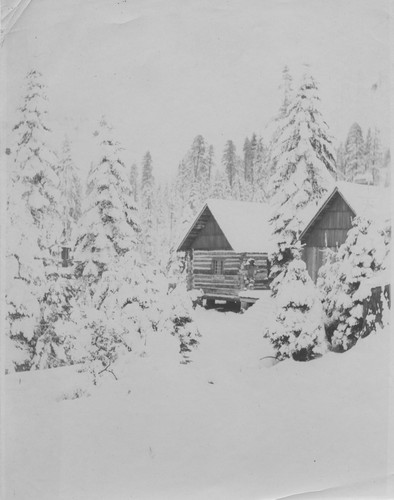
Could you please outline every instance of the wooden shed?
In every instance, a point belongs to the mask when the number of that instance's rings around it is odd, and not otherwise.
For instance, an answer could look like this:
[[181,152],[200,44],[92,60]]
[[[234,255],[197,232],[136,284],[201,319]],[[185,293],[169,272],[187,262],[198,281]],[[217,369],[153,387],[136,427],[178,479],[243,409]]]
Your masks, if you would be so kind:
[[180,244],[177,250],[186,253],[189,289],[201,289],[208,304],[213,304],[215,300],[222,300],[240,302],[239,293],[246,289],[263,290],[269,288],[268,276],[269,272],[268,256],[269,250],[270,231],[269,222],[270,210],[268,205],[260,203],[218,200],[207,200]]
[[355,216],[361,216],[376,220],[390,216],[390,203],[389,190],[374,186],[357,184],[348,182],[338,182],[333,188],[320,202],[305,224],[305,228],[300,236],[301,242],[304,246],[303,255],[309,273],[313,280],[316,281],[319,268],[324,264],[324,254],[327,248],[335,250],[345,242],[349,230],[352,226],[352,221]]

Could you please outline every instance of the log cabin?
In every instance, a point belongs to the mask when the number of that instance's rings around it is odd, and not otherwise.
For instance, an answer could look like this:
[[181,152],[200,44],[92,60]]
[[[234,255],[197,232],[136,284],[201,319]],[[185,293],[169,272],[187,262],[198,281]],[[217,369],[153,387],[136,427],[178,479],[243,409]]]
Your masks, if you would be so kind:
[[[271,230],[269,222],[273,209],[267,204],[235,201],[208,200],[198,214],[177,250],[186,253],[188,288],[202,290],[208,306],[213,305],[215,300],[222,300],[240,302],[242,307],[255,302],[259,297],[259,291],[268,290],[270,284],[268,255],[272,251]],[[300,235],[300,239],[303,246],[303,257],[312,280],[316,281],[318,272],[324,261],[324,254],[327,248],[335,250],[344,243],[355,216],[364,216],[373,220],[377,220],[390,217],[390,203],[389,190],[375,187],[347,182],[337,182],[326,194],[314,208],[310,206],[302,216],[304,229]]]
[[[225,300],[229,302],[241,302],[240,293],[246,289],[261,290],[269,290],[269,268],[268,259],[270,235],[269,219],[271,211],[268,205],[260,203],[220,200],[208,200],[200,211],[178,247],[177,251],[186,253],[188,289],[202,289],[208,306],[214,305],[215,300]],[[258,299],[250,298],[250,303]]]

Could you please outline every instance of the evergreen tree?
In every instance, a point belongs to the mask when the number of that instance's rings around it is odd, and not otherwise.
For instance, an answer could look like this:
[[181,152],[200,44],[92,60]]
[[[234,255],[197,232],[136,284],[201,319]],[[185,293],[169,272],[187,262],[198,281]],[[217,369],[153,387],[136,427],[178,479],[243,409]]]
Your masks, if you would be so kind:
[[270,167],[268,157],[268,152],[264,145],[263,138],[259,137],[257,141],[254,160],[254,178],[255,180],[253,192],[254,192],[253,201],[261,202],[266,200],[268,196],[267,185],[269,181],[270,175]]
[[177,178],[177,189],[180,194],[181,192],[182,204],[181,210],[185,209],[188,204],[187,210],[194,214],[200,207],[204,200],[205,201],[210,190],[212,172],[213,148],[211,152],[204,138],[199,134],[194,140],[191,147],[180,164],[178,169]]
[[252,169],[253,157],[251,145],[249,138],[247,137],[245,140],[243,148],[244,156],[244,177],[245,181],[251,182],[252,176]]
[[209,183],[211,183],[214,167],[214,150],[213,145],[210,145],[207,152],[206,164],[207,172]]
[[226,173],[221,170],[216,170],[214,180],[211,193],[211,197],[217,199],[231,199],[231,190],[228,177]]
[[293,90],[292,85],[293,80],[287,65],[285,65],[282,71],[282,84],[279,86],[283,93],[283,98],[281,106],[279,112],[279,117],[283,118],[287,116],[288,109],[291,101],[292,95]]
[[[273,277],[280,273],[292,258],[290,249],[298,239],[302,226],[305,211],[319,200],[332,184],[335,173],[335,163],[332,151],[327,125],[324,121],[318,106],[320,100],[317,93],[317,86],[313,78],[306,75],[289,109],[286,122],[282,121],[283,129],[273,151],[276,167],[276,172],[271,179],[271,190],[273,197],[274,212],[271,221],[275,245],[275,249],[271,257],[272,261],[271,273]],[[273,293],[277,292],[274,286]]]
[[276,164],[277,160],[275,152],[283,139],[282,136],[284,126],[285,127],[290,105],[294,96],[293,95],[292,78],[288,66],[285,66],[282,71],[282,82],[279,88],[282,92],[282,102],[278,114],[273,120],[275,128],[269,145],[267,154],[268,156],[268,164],[270,167],[269,176],[273,175],[276,171]]
[[107,270],[123,256],[131,252],[135,251],[138,240],[139,226],[138,217],[132,191],[127,176],[125,165],[121,158],[121,147],[113,138],[113,132],[103,117],[96,133],[98,156],[92,163],[88,178],[88,186],[84,209],[79,224],[75,250],[76,272],[86,280],[89,286],[98,282],[103,273]]
[[386,187],[390,186],[391,182],[391,156],[390,149],[387,149],[384,156],[383,163],[383,177],[384,179],[383,183],[385,187]]
[[140,215],[141,225],[141,234],[142,252],[146,260],[152,261],[154,259],[157,252],[157,241],[156,210],[157,212],[155,185],[153,173],[153,164],[150,152],[147,152],[143,158],[142,167],[141,196],[140,205],[141,211]]
[[354,123],[350,128],[346,141],[345,148],[346,181],[354,181],[359,174],[364,174],[365,168],[365,164],[364,141],[361,127],[358,123]]
[[148,209],[152,207],[153,188],[154,184],[153,168],[153,164],[151,155],[149,151],[145,154],[143,159],[142,166],[141,193],[144,208]]
[[63,144],[62,156],[58,167],[57,172],[59,179],[59,185],[60,197],[59,204],[62,216],[64,236],[69,239],[81,214],[81,205],[82,193],[80,180],[71,156],[71,148],[68,139],[66,138]]
[[274,285],[277,290],[276,301],[278,312],[273,323],[266,329],[266,335],[276,350],[276,356],[279,361],[290,357],[299,361],[308,361],[322,354],[325,350],[324,326],[322,320],[322,309],[320,301],[316,293],[316,289],[307,271],[305,263],[301,260],[300,250],[294,246],[291,250],[293,258],[283,273],[277,277]]
[[41,288],[45,280],[45,275],[42,256],[42,251],[39,245],[40,235],[28,203],[30,188],[19,179],[9,182],[8,187],[7,219],[6,236],[6,285],[5,290],[6,298],[6,366],[7,370],[28,370],[31,366],[31,361],[34,354],[34,338],[40,319],[40,310]]
[[371,173],[374,186],[381,184],[381,180],[383,167],[383,156],[381,143],[380,138],[380,132],[376,127],[372,136],[371,144],[368,151],[367,161],[368,169]]
[[234,179],[235,181],[237,163],[236,152],[236,148],[232,140],[228,140],[226,143],[223,155],[222,162],[223,165],[228,178],[228,181],[231,189],[233,187]]
[[138,170],[137,166],[134,162],[131,166],[130,171],[130,183],[132,190],[134,199],[134,203],[138,201]]
[[391,228],[390,223],[372,224],[369,220],[357,218],[353,222],[353,228],[349,231],[346,241],[337,252],[330,253],[325,265],[321,267],[317,283],[322,299],[327,335],[333,349],[341,352],[349,349],[362,337],[368,335],[375,325],[376,316],[370,315],[364,315],[364,303],[371,295],[371,280],[377,273],[388,269],[389,251],[391,236]]
[[205,176],[207,171],[206,164],[206,144],[205,140],[202,135],[198,135],[194,140],[189,154],[189,160],[192,166],[193,178],[195,180],[202,180]]
[[39,343],[44,343],[43,330],[43,312],[45,308],[48,283],[48,276],[52,273],[63,228],[58,205],[61,196],[59,190],[59,179],[55,171],[57,159],[50,147],[50,131],[46,124],[47,102],[41,74],[36,71],[30,71],[27,75],[27,91],[22,105],[19,109],[18,123],[14,127],[16,150],[9,183],[8,217],[11,222],[8,232],[7,245],[7,258],[10,264],[7,282],[7,299],[9,327],[9,337],[14,348],[11,355],[15,369],[30,369]]
[[339,147],[337,148],[336,155],[337,175],[337,179],[340,180],[345,180],[346,178],[346,174],[345,153],[345,148],[343,143],[340,143]]
[[80,348],[77,337],[77,332],[81,321],[80,308],[76,301],[77,285],[72,275],[56,271],[48,276],[48,281],[42,301],[40,322],[35,336],[34,353],[32,360],[32,368],[42,369],[68,365],[84,359],[85,353]]
[[62,231],[62,226],[58,211],[59,191],[59,180],[55,170],[57,159],[50,147],[50,131],[46,123],[47,107],[47,99],[45,93],[45,87],[42,81],[42,76],[38,71],[32,70],[26,75],[27,85],[27,91],[22,105],[19,109],[19,117],[14,129],[16,141],[15,168],[13,172],[15,182],[19,182],[24,185],[23,195],[30,210],[35,224],[39,231],[39,245],[48,264],[52,252],[56,252]]

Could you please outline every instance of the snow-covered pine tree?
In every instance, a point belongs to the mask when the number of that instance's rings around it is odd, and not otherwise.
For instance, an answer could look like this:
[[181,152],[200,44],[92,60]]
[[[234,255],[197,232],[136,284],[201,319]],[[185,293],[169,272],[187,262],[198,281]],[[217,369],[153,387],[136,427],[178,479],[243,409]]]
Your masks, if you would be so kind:
[[386,188],[387,187],[391,185],[391,156],[390,149],[387,149],[384,155],[383,164],[383,184]]
[[336,151],[336,157],[337,175],[337,179],[340,180],[344,180],[346,179],[346,175],[345,154],[345,148],[343,142],[342,144],[341,142]]
[[[323,118],[319,108],[319,99],[317,84],[311,76],[305,75],[302,83],[288,110],[286,121],[282,120],[283,129],[276,139],[272,153],[276,168],[275,174],[271,177],[270,188],[273,197],[274,213],[270,220],[274,239],[275,249],[271,256],[271,276],[276,277],[284,268],[292,258],[290,249],[296,242],[303,227],[303,221],[307,209],[314,206],[334,182],[335,170],[335,162],[327,125]],[[273,295],[277,293],[277,288],[273,287]]]
[[150,208],[152,204],[153,190],[154,183],[153,168],[153,163],[151,155],[149,151],[147,151],[143,158],[142,165],[141,191],[141,193],[144,204],[147,208]]
[[215,159],[214,148],[211,144],[208,148],[206,158],[206,164],[208,179],[210,185],[211,183],[215,164]]
[[62,217],[63,225],[63,230],[65,238],[70,238],[81,215],[81,211],[82,191],[80,179],[71,155],[71,146],[68,137],[64,139],[62,153],[57,170],[57,174],[59,178],[59,190],[60,194],[59,205]]
[[276,351],[276,356],[279,361],[291,357],[295,360],[302,361],[311,360],[324,353],[326,349],[324,327],[322,319],[322,307],[316,292],[316,288],[307,271],[306,265],[301,258],[300,249],[296,246],[290,249],[293,258],[280,276],[276,278],[275,287],[278,291],[276,297],[277,313],[274,322],[266,329],[266,335]]
[[364,174],[365,168],[365,161],[364,142],[362,130],[358,123],[354,123],[350,128],[345,144],[345,157],[344,157],[346,172],[346,180],[351,181],[355,180],[358,175]]
[[78,225],[75,249],[76,275],[86,280],[91,293],[94,293],[94,284],[98,282],[104,272],[110,269],[122,256],[135,251],[140,232],[138,215],[131,188],[124,163],[121,157],[122,149],[119,144],[113,137],[113,131],[103,117],[95,134],[97,142],[97,159],[92,162],[87,182],[87,193],[83,207],[83,212]]
[[283,139],[282,134],[285,126],[290,104],[294,96],[293,84],[293,80],[288,67],[286,64],[282,71],[282,82],[279,88],[282,93],[282,101],[277,116],[272,120],[274,128],[267,152],[268,160],[267,162],[270,167],[269,172],[269,177],[276,172],[276,161],[277,161],[275,153],[280,143]]
[[228,140],[225,146],[222,159],[222,164],[227,175],[230,188],[232,188],[235,179],[237,162],[236,149],[235,145],[232,140]]
[[353,222],[353,228],[349,231],[346,241],[339,249],[337,253],[332,253],[325,264],[319,271],[319,276],[317,284],[321,294],[328,340],[334,350],[341,352],[349,349],[362,337],[368,335],[373,328],[376,321],[376,316],[365,315],[364,303],[371,295],[372,280],[376,273],[387,270],[389,249],[391,237],[391,228],[390,223],[377,224],[363,218],[356,218]]
[[383,158],[382,147],[380,137],[380,133],[379,129],[375,128],[371,136],[369,145],[366,140],[366,170],[371,174],[373,185],[379,185],[384,183],[383,176]]
[[252,154],[251,145],[250,141],[248,137],[246,137],[244,143],[243,149],[244,155],[244,180],[249,182],[251,181],[252,173],[251,174],[252,168],[253,156]]
[[[98,157],[92,164],[89,174],[87,196],[79,223],[75,251],[76,275],[81,281],[81,291],[80,302],[84,307],[84,319],[81,330],[88,333],[88,362],[96,381],[97,375],[102,371],[109,371],[118,354],[118,349],[128,349],[123,337],[127,334],[122,318],[121,298],[118,290],[127,285],[129,280],[133,279],[140,262],[137,247],[139,243],[139,228],[138,215],[126,168],[121,156],[122,149],[113,136],[113,130],[103,117],[96,133]],[[105,306],[110,301],[113,308]]]
[[169,291],[164,302],[164,307],[160,314],[160,320],[158,324],[158,329],[163,333],[168,333],[176,337],[179,342],[179,352],[182,357],[182,363],[187,364],[191,362],[191,354],[198,345],[201,335],[193,319],[192,313],[193,305],[190,295],[186,292],[185,285],[178,283],[176,287]]
[[132,190],[134,198],[134,201],[137,202],[138,200],[138,183],[139,185],[138,178],[138,170],[137,166],[134,162],[130,168],[130,183]]
[[77,291],[77,284],[72,274],[60,269],[47,277],[47,283],[41,306],[41,316],[32,359],[32,368],[42,369],[68,365],[83,360],[86,353],[81,349],[77,333],[81,320],[79,305],[76,301]]
[[285,65],[282,71],[282,82],[280,88],[283,93],[283,97],[281,106],[279,112],[279,117],[286,117],[289,106],[292,98],[293,86],[293,79],[290,73],[289,66]]
[[210,197],[217,199],[231,199],[231,190],[228,177],[226,173],[221,169],[216,170],[212,187]]
[[[59,257],[58,253],[63,227],[59,204],[61,197],[59,189],[59,179],[55,171],[57,158],[50,148],[50,131],[46,124],[47,102],[41,74],[36,71],[30,71],[27,75],[27,91],[22,105],[19,109],[19,119],[14,129],[16,147],[12,173],[9,205],[10,219],[14,220],[20,234],[9,238],[10,250],[9,257],[17,260],[17,272],[11,272],[10,290],[14,291],[22,286],[25,288],[27,309],[13,293],[8,294],[9,304],[13,304],[13,312],[9,315],[13,331],[22,318],[25,331],[19,330],[18,346],[28,347],[29,357],[23,364],[23,369],[29,369],[32,365],[32,359],[37,353],[37,349],[40,343],[50,345],[52,341],[51,336],[44,336],[44,312],[46,305],[48,278],[57,267]],[[40,318],[37,322],[37,304],[39,304]],[[27,251],[32,253],[33,260],[26,255]],[[15,233],[15,228],[10,228],[10,234]],[[23,245],[19,250],[16,245]],[[15,333],[11,335],[16,338]]]
[[140,204],[141,235],[142,251],[146,260],[151,261],[155,258],[155,254],[157,251],[156,239],[155,237],[157,232],[156,221],[155,182],[153,174],[153,162],[149,150],[144,156],[142,163],[141,195]]
[[46,123],[47,107],[47,99],[41,73],[35,70],[27,72],[26,81],[27,91],[19,111],[18,123],[13,128],[16,141],[15,167],[13,171],[14,181],[24,185],[23,195],[34,219],[34,223],[39,232],[39,244],[46,264],[50,263],[51,257],[57,250],[63,228],[61,222],[58,209],[59,191],[59,179],[54,170],[58,161],[50,146],[51,133]]
[[267,149],[264,145],[263,138],[259,137],[257,141],[254,160],[254,173],[255,183],[254,190],[253,201],[261,202],[266,200],[268,196],[267,189],[267,184],[268,184],[271,172],[270,171],[270,166],[268,160],[268,153]]
[[5,287],[6,317],[6,339],[5,350],[6,370],[27,370],[31,368],[31,361],[34,354],[34,338],[40,319],[40,312],[41,288],[45,280],[42,251],[39,245],[39,239],[40,235],[30,208],[28,204],[28,197],[31,188],[20,179],[16,180],[9,179],[8,186],[7,220],[6,233],[6,283]]

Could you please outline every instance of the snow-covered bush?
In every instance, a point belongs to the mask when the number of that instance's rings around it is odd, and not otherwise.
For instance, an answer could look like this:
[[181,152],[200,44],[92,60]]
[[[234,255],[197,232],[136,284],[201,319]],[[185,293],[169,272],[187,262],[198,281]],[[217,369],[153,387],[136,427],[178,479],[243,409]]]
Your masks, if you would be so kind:
[[377,318],[377,313],[368,312],[368,302],[371,298],[372,289],[378,285],[377,278],[388,272],[389,246],[391,231],[389,224],[380,225],[361,218],[356,218],[345,242],[339,249],[337,253],[329,251],[326,263],[320,270],[317,285],[320,290],[324,312],[324,319],[328,339],[333,349],[339,351],[344,351],[352,347],[360,337],[366,336],[374,329]]
[[81,351],[77,335],[78,326],[80,321],[79,307],[76,301],[76,284],[72,275],[59,272],[55,272],[49,276],[41,302],[41,317],[34,336],[35,345],[32,367],[39,369],[70,365],[83,360],[85,354]]
[[276,277],[273,284],[276,290],[275,298],[277,310],[276,318],[267,329],[265,334],[272,344],[276,351],[277,360],[283,360],[291,357],[296,360],[301,361],[311,360],[324,353],[326,349],[321,304],[317,295],[315,286],[308,273],[305,264],[301,259],[300,253],[297,249],[293,249],[293,258],[283,272]]
[[164,301],[164,306],[162,314],[162,319],[159,324],[159,330],[161,333],[174,335],[179,341],[179,351],[182,356],[182,362],[187,364],[191,361],[190,354],[194,348],[198,346],[200,334],[196,325],[193,320],[192,311],[195,307],[195,299],[198,299],[198,294],[191,294],[186,291],[185,285],[180,285],[170,290]]

